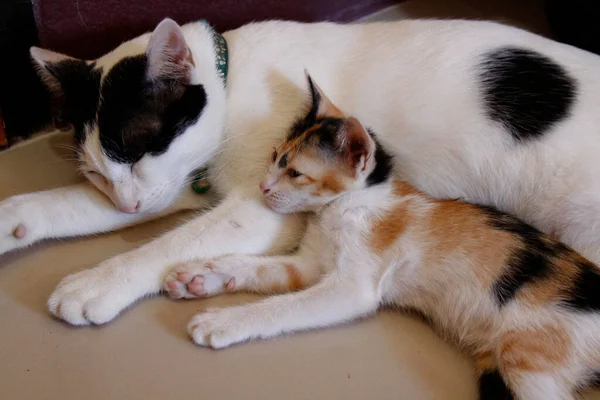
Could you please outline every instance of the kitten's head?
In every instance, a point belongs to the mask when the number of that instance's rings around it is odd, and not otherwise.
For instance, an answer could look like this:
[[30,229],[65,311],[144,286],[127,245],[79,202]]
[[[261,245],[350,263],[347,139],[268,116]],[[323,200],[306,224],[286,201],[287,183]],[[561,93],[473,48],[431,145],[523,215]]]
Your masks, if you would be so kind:
[[35,47],[31,48],[31,55],[37,66],[40,75],[53,94],[53,112],[57,125],[74,127],[82,173],[100,190],[106,194],[121,211],[132,213],[140,211],[154,211],[167,207],[180,192],[191,171],[199,167],[212,155],[221,138],[225,109],[225,92],[215,67],[212,33],[208,27],[199,24],[194,32],[194,53],[191,52],[182,30],[174,21],[167,19],[159,24],[153,32],[124,43],[113,51],[94,61],[84,61]]
[[[387,156],[380,163],[376,162],[377,145],[374,139],[355,117],[346,116],[329,100],[318,86],[307,76],[312,100],[310,111],[295,123],[284,142],[277,147],[272,154],[268,173],[260,185],[268,205],[277,212],[285,213],[314,210],[319,207],[330,202],[342,194],[351,190],[359,189],[387,178],[390,166],[390,160]],[[373,173],[378,169],[385,169],[384,177],[374,178]]]

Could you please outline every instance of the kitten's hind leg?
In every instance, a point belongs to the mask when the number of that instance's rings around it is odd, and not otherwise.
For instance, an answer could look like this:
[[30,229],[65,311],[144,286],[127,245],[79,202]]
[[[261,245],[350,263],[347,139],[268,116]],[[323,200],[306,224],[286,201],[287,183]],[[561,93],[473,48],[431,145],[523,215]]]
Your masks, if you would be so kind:
[[204,262],[194,262],[180,265],[168,274],[165,280],[164,289],[173,298],[192,298],[213,296],[224,292],[241,291],[247,291],[265,293],[281,293],[301,289],[311,285],[317,280],[321,272],[318,263],[310,257],[298,255],[267,257],[263,256],[241,255],[231,255]]
[[518,372],[512,371],[507,373],[507,379],[511,388],[515,394],[516,399],[531,400],[576,400],[577,398],[574,394],[574,392],[564,380],[552,374],[544,372]]

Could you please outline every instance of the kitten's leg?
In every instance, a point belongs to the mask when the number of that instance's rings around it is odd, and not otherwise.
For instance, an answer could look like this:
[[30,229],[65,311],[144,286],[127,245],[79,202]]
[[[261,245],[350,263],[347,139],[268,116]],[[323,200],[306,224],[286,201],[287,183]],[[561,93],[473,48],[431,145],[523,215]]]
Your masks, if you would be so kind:
[[208,205],[208,197],[198,196],[194,199],[187,193],[179,198],[173,205],[165,210],[154,212],[146,212],[135,214],[128,214],[118,211],[110,201],[88,182],[51,190],[14,196],[0,202],[0,254],[28,246],[42,239],[80,236],[117,229],[168,214],[183,209],[200,208]]
[[276,296],[248,305],[209,310],[194,316],[188,326],[189,333],[197,344],[214,348],[221,348],[253,338],[269,338],[288,332],[329,326],[351,320],[375,311],[379,301],[371,283],[357,279],[343,279],[335,273],[325,277],[322,281],[303,291]]
[[285,292],[298,290],[311,285],[319,278],[321,272],[318,263],[311,256],[296,255],[267,257],[269,256],[232,255],[205,262],[194,262],[182,265],[176,268],[168,274],[165,280],[165,289],[172,298],[192,298],[213,296],[224,292],[241,291],[248,291],[264,293]]
[[305,226],[305,219],[295,215],[282,216],[266,208],[260,198],[230,195],[219,206],[156,240],[135,250],[112,258],[91,269],[82,271],[66,278],[61,282],[48,301],[50,311],[56,316],[74,325],[101,324],[110,321],[124,309],[140,298],[160,291],[166,275],[175,265],[199,259],[208,259],[231,253],[261,254],[287,251],[295,246]]

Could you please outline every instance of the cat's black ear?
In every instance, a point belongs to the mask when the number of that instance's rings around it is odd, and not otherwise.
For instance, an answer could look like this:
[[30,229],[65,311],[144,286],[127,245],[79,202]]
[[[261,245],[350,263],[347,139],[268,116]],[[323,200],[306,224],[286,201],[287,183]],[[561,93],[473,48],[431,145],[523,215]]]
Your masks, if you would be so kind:
[[60,129],[69,129],[71,125],[76,125],[84,119],[84,108],[88,115],[96,110],[88,110],[94,107],[98,96],[100,72],[94,70],[96,64],[37,47],[30,47],[30,55],[39,76],[50,92],[52,113],[55,126]]
[[375,149],[375,143],[367,131],[356,118],[350,116],[346,121],[339,133],[338,142],[344,158],[351,169],[356,174],[365,171],[369,161],[372,157]]
[[337,108],[325,94],[320,87],[316,84],[307,71],[305,71],[309,87],[311,98],[311,108],[308,116],[314,119],[321,118],[344,118],[344,114]]
[[146,54],[148,61],[147,77],[150,79],[164,79],[180,81],[185,84],[189,84],[192,69],[195,64],[189,47],[184,37],[181,27],[174,21],[168,18],[160,22],[151,35]]

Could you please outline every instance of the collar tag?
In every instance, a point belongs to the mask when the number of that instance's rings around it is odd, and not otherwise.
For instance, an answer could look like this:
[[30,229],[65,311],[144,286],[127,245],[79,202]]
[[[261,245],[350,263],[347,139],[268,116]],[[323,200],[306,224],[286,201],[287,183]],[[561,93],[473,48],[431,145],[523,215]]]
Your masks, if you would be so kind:
[[205,194],[211,189],[211,185],[208,179],[208,171],[205,167],[194,171],[192,175],[193,179],[191,185],[194,192],[198,194]]

